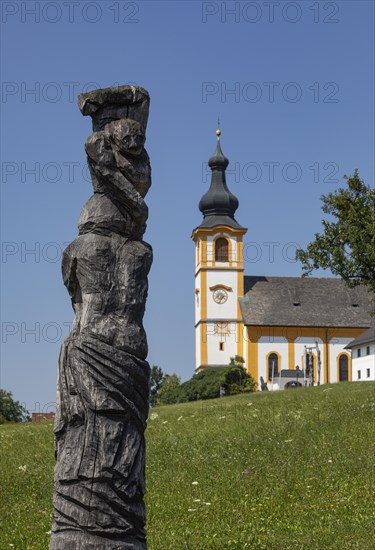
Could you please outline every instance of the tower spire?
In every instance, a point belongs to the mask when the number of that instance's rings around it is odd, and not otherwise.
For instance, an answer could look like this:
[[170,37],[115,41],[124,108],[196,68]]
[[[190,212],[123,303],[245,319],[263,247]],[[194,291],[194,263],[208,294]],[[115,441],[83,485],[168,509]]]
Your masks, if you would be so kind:
[[[195,264],[195,281],[196,303],[195,311],[196,349],[196,370],[199,371],[205,368],[228,364],[229,358],[235,354],[245,358],[244,335],[244,326],[237,299],[244,295],[243,237],[248,230],[237,223],[234,215],[238,207],[238,201],[228,188],[226,181],[226,169],[229,163],[221,148],[221,137],[220,118],[216,129],[215,150],[213,156],[209,159],[208,164],[212,172],[210,188],[203,196],[199,204],[203,217],[200,225],[193,230],[192,237],[196,245]],[[214,318],[215,330],[210,330]]]
[[228,165],[229,161],[222,151],[221,146],[221,137],[220,120],[218,117],[218,127],[216,131],[217,141],[215,152],[208,162],[212,172],[210,189],[203,196],[199,204],[199,208],[204,215],[204,219],[200,227],[213,227],[217,225],[226,225],[235,228],[242,228],[235,219],[234,214],[238,207],[238,199],[229,190],[226,183],[226,176],[225,172]]

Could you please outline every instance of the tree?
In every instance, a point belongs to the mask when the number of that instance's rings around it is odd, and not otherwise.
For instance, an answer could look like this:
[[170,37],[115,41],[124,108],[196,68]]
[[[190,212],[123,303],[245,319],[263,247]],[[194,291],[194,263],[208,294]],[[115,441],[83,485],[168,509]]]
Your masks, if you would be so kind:
[[176,402],[174,396],[175,391],[179,388],[181,382],[180,378],[177,374],[173,373],[172,375],[167,374],[163,376],[161,387],[158,391],[157,396],[157,404],[170,404]]
[[239,393],[255,391],[257,386],[256,382],[246,371],[243,367],[244,359],[238,356],[233,359],[233,366],[221,367],[209,367],[193,375],[191,379],[181,384],[179,378],[176,374],[164,376],[162,386],[157,395],[157,404],[170,404],[217,398],[220,396],[220,388],[223,387],[227,395],[233,395]]
[[232,367],[239,367],[237,366],[243,367],[245,360],[242,356],[236,355],[235,356],[230,358],[230,361],[229,366]]
[[227,394],[232,395],[240,393],[256,391],[257,384],[255,380],[248,373],[244,368],[245,359],[238,355],[234,355],[236,356],[230,358],[229,368],[227,373],[225,382],[224,386]]
[[322,221],[324,232],[315,234],[315,240],[308,245],[306,250],[298,249],[295,257],[302,262],[303,276],[307,276],[314,270],[319,268],[328,269],[334,274],[339,276],[352,287],[361,284],[367,285],[369,289],[375,292],[375,211],[374,206],[375,190],[366,185],[359,177],[357,169],[351,177],[344,176],[347,181],[347,188],[342,188],[321,197],[323,203],[322,210],[333,218],[332,222],[326,219]]
[[220,395],[220,387],[224,386],[228,369],[225,367],[209,367],[193,375],[191,379],[183,383],[174,394],[177,402],[185,402],[208,399],[218,398]]
[[149,400],[151,406],[155,406],[157,401],[157,395],[162,385],[164,374],[161,368],[155,365],[151,366],[150,379],[150,389]]
[[6,422],[19,422],[31,420],[28,412],[25,408],[19,401],[15,401],[11,392],[1,389],[0,390],[0,424]]

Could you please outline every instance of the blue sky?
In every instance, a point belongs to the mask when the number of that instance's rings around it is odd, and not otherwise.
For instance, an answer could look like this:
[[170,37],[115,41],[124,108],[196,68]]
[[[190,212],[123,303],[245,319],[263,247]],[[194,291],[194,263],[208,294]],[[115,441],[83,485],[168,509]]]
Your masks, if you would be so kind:
[[151,2],[2,2],[2,218],[2,332],[1,387],[9,390],[31,410],[47,409],[54,401],[59,349],[73,319],[69,297],[62,283],[60,265],[62,249],[76,237],[79,211],[92,192],[85,167],[84,143],[91,132],[91,121],[80,114],[76,102],[78,93],[94,88],[134,82],[150,91],[151,105],[146,146],[152,161],[153,185],[146,199],[151,213],[145,238],[153,247],[155,257],[149,280],[150,285],[145,322],[149,343],[149,361],[169,373],[177,372],[184,381],[194,374],[194,246],[189,236],[202,219],[197,204],[209,185],[205,163],[214,151],[217,116],[221,121],[223,151],[230,160],[228,184],[241,202],[236,219],[249,230],[245,238],[246,274],[301,275],[300,265],[293,260],[295,245],[305,246],[320,229],[322,216],[319,197],[343,184],[342,176],[358,167],[362,178],[369,184],[374,184],[374,121],[373,102],[374,84],[373,1],[309,2]]

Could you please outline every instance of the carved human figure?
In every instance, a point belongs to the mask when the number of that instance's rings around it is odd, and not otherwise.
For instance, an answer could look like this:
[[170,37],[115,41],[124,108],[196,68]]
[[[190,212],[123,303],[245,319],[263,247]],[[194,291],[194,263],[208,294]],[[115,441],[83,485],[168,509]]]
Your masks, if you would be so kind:
[[58,406],[54,429],[56,458],[54,504],[54,514],[50,550],[129,550],[146,550],[144,494],[145,490],[145,448],[144,433],[148,411],[148,390],[149,368],[147,361],[147,341],[142,322],[148,288],[147,277],[152,261],[152,248],[142,240],[148,214],[144,198],[151,184],[151,172],[149,158],[144,147],[149,101],[148,93],[141,88],[122,86],[83,94],[78,98],[81,111],[92,116],[94,132],[86,142],[86,151],[94,190],[94,194],[83,207],[78,223],[79,235],[65,250],[62,263],[63,279],[70,295],[75,313],[73,329],[62,345],[59,362],[58,393]]

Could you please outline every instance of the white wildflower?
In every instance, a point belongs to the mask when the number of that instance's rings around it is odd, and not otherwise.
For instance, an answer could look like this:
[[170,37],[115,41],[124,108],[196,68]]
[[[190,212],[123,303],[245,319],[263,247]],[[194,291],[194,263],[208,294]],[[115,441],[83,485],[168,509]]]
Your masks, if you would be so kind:
[[21,471],[25,472],[26,470],[26,465],[22,465],[17,468]]
[[154,420],[159,417],[158,413],[154,412],[153,411],[150,415],[150,420]]
[[193,481],[192,484],[193,485],[198,485],[198,482],[197,481]]

